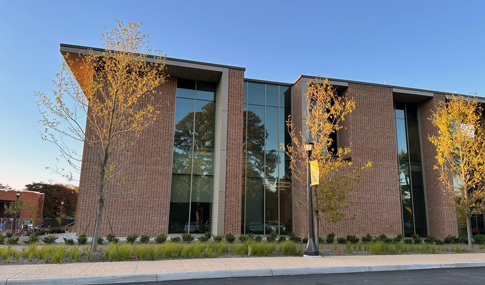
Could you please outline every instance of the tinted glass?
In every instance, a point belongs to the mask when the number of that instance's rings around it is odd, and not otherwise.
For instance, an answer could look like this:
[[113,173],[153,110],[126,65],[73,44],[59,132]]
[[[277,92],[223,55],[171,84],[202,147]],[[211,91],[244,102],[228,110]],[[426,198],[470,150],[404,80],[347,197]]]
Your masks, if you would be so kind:
[[264,214],[264,186],[262,178],[247,178],[246,182],[247,184],[247,192],[246,203],[247,201],[246,208],[247,206],[246,215],[246,225],[248,228],[250,223],[258,222],[263,223],[264,221],[263,212]]
[[265,129],[264,120],[264,110],[265,110],[264,106],[259,106],[249,105],[248,107],[249,109],[247,113],[247,127],[246,125],[247,131],[247,150],[264,150],[265,137],[267,133]]
[[270,107],[266,107],[266,135],[267,133],[266,142],[266,150],[277,150],[279,149],[278,138],[279,137],[278,130],[278,120],[279,116],[278,112],[278,108]]
[[195,97],[195,81],[189,80],[178,79],[177,82],[177,92],[176,96],[179,98],[187,98],[194,99]]
[[[267,179],[266,182],[266,221],[270,221],[277,222],[278,220],[278,186],[277,179]],[[271,227],[266,227],[265,230],[266,230],[266,234],[268,234],[272,231]],[[277,234],[278,232],[278,228],[276,232]]]
[[285,228],[282,234],[287,234],[293,231],[292,228],[292,207],[291,184],[291,180],[279,180],[280,206],[280,222]]
[[194,175],[193,177],[192,188],[192,202],[205,202],[210,203],[212,200],[213,178],[212,176],[204,176]]
[[196,104],[195,123],[195,144],[196,148],[212,148],[214,145],[214,112],[215,106],[214,102],[201,101],[197,100]]
[[247,177],[256,177],[263,178],[264,176],[264,152],[260,151],[248,151],[246,170],[246,173]]
[[206,83],[198,81],[197,84],[196,100],[205,100],[214,101],[215,99],[215,91],[216,89],[214,84],[212,83]]
[[269,179],[273,179],[278,177],[279,156],[277,151],[268,151],[270,152],[266,152],[266,177]]
[[267,84],[266,87],[266,106],[278,107],[278,85],[271,85]]
[[173,159],[172,172],[174,173],[185,174],[189,174],[191,173],[192,163],[192,147],[188,146],[174,146]]
[[265,106],[265,85],[263,84],[258,83],[248,82],[248,104],[253,104]]
[[193,132],[194,107],[195,100],[186,99],[182,98],[177,98],[176,103],[175,126],[174,141],[174,145],[179,146],[192,146]]
[[421,161],[420,142],[419,130],[418,121],[410,120],[407,121],[408,125],[408,136],[409,150],[410,160],[413,161],[417,161],[415,162]]

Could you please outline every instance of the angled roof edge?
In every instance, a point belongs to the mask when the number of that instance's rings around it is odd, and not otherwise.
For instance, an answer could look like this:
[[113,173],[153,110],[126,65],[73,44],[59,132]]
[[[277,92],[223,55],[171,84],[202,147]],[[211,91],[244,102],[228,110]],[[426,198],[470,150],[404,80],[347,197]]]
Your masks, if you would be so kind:
[[[98,53],[101,53],[105,51],[105,49],[101,48],[90,47],[77,45],[66,44],[60,43],[60,52],[76,52],[82,54],[87,54],[91,50]],[[166,60],[169,61],[184,63],[195,64],[215,67],[224,68],[236,69],[245,71],[246,68],[242,67],[210,63],[182,59],[166,57]],[[147,55],[146,58],[148,59],[152,59],[156,57],[155,55]]]

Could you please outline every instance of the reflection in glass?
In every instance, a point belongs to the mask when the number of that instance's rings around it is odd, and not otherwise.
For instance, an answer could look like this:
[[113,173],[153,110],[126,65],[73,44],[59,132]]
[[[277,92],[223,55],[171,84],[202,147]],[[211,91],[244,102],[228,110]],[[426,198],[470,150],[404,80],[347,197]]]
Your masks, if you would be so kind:
[[266,106],[278,107],[278,86],[276,85],[272,85],[266,84]]
[[277,150],[279,149],[278,140],[278,108],[270,107],[266,107],[266,122],[265,120],[266,127],[266,131],[267,135],[266,140],[266,150]]
[[264,106],[265,104],[265,84],[258,83],[248,82],[248,104],[252,104]]

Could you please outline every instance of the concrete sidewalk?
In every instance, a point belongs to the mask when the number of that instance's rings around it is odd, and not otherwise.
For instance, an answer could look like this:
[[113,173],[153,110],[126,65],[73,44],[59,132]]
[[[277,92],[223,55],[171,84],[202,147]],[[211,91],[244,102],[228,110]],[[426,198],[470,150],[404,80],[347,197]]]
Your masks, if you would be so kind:
[[0,266],[0,284],[99,284],[161,281],[189,279],[264,276],[315,274],[362,272],[375,271],[409,270],[441,268],[466,267],[485,267],[485,253],[468,253],[466,254],[442,254],[396,255],[336,256],[328,256],[320,258],[288,257],[217,258],[197,259],[185,259],[150,261],[137,261],[86,263],[52,264],[24,265],[8,265]]

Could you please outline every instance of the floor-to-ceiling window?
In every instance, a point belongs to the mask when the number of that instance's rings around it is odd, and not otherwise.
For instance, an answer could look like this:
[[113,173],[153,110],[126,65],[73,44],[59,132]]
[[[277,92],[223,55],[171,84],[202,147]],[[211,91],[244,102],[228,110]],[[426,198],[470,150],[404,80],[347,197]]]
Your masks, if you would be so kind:
[[243,149],[244,153],[243,168],[242,213],[242,233],[267,233],[274,231],[281,235],[292,231],[292,216],[291,179],[289,171],[289,159],[281,148],[281,144],[288,144],[290,138],[287,134],[285,122],[290,114],[290,90],[288,86],[250,82],[245,82],[243,119],[244,123],[244,134]]
[[427,236],[426,210],[425,203],[423,176],[420,143],[419,124],[417,106],[413,104],[395,102],[395,118],[399,171],[400,187],[402,203],[402,209],[403,229],[405,237],[410,237],[415,234],[422,236]]
[[214,145],[215,84],[189,80],[178,79],[175,119],[173,160],[169,224],[169,233],[189,232],[193,233],[210,231],[213,181]]

